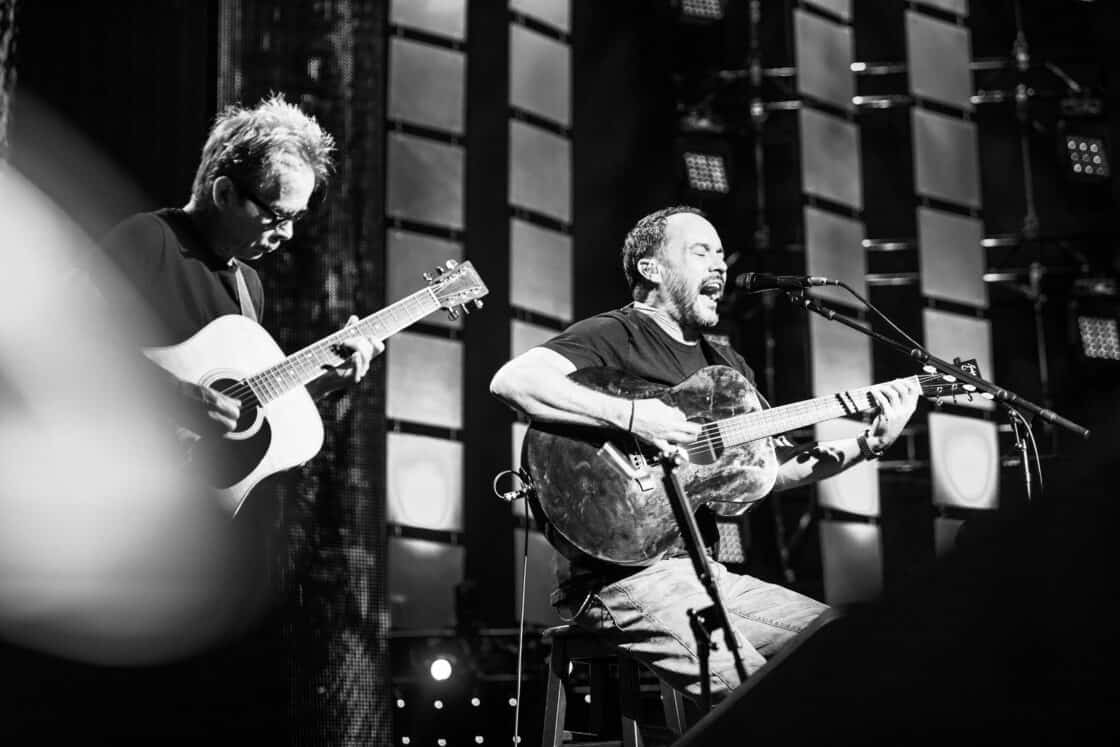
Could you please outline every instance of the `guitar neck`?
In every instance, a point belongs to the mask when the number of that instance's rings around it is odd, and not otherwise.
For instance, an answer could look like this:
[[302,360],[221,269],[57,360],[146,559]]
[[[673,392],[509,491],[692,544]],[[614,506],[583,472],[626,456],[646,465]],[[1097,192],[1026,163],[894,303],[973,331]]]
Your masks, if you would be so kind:
[[274,400],[294,388],[303,386],[322,375],[325,366],[338,364],[340,358],[335,347],[349,338],[366,337],[382,340],[386,339],[440,308],[440,304],[431,288],[424,288],[296,352],[278,364],[245,379],[261,404]]
[[[717,421],[720,436],[726,446],[734,446],[770,436],[777,435],[818,423],[874,410],[877,406],[871,395],[874,386],[868,386],[808,400],[740,415]],[[909,379],[917,383],[918,377],[914,376]]]

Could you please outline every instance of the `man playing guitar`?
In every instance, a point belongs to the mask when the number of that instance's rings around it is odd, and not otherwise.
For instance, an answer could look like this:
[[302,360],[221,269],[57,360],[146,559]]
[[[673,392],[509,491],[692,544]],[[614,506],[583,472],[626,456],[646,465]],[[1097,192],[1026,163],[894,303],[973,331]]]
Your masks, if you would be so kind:
[[[608,367],[657,385],[674,386],[708,366],[728,367],[753,383],[753,372],[737,352],[708,340],[702,332],[718,323],[717,303],[725,288],[727,268],[719,235],[698,209],[673,206],[643,217],[627,236],[622,249],[622,265],[634,299],[628,306],[577,322],[560,335],[504,364],[491,381],[491,392],[538,423],[606,429],[663,450],[696,443],[705,431],[678,409],[656,397],[630,398],[572,380],[593,367]],[[596,632],[652,668],[665,681],[691,696],[700,695],[700,665],[686,611],[706,607],[710,602],[683,549],[659,553],[647,563],[611,562],[609,554],[581,553],[563,545],[570,567],[560,570],[559,587],[552,598],[560,613],[585,629]],[[785,490],[833,476],[867,458],[875,458],[894,442],[915,409],[919,389],[912,381],[900,380],[873,387],[867,395],[879,413],[861,438],[796,446],[783,438],[763,439],[743,453],[740,486],[749,486],[761,496],[773,490]],[[712,565],[749,676],[826,609],[825,605],[791,590],[749,576],[733,574],[714,560]],[[710,652],[711,694],[720,698],[740,684],[730,651],[722,644]],[[735,490],[708,500],[711,511],[733,516],[748,509]],[[593,498],[571,513],[585,518],[596,511]],[[756,409],[762,408],[752,387],[743,399]]]
[[[256,321],[262,305],[262,285],[254,269],[244,263],[277,250],[292,237],[295,224],[305,215],[310,201],[324,190],[332,165],[333,138],[312,118],[277,94],[251,109],[232,105],[217,116],[204,146],[188,203],[182,209],[166,209],[131,216],[114,228],[101,244],[138,294],[141,307],[125,307],[123,299],[107,299],[122,306],[122,315],[143,309],[155,314],[152,337],[141,342],[150,347],[179,344],[222,315],[243,314]],[[196,382],[182,381],[176,383],[183,404],[178,410],[183,426],[201,435],[215,437],[231,431],[238,425],[241,402]],[[358,335],[343,342],[345,360],[308,385],[313,398],[362,379],[383,346],[380,341]]]

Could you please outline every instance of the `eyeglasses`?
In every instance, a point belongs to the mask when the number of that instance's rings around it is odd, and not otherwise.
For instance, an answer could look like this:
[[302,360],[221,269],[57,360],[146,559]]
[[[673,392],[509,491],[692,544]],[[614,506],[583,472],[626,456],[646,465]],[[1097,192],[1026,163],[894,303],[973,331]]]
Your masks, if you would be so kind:
[[289,221],[294,225],[307,215],[308,209],[300,210],[290,213],[280,211],[270,206],[265,202],[253,191],[241,184],[234,182],[243,196],[255,205],[261,213],[269,227],[275,227]]

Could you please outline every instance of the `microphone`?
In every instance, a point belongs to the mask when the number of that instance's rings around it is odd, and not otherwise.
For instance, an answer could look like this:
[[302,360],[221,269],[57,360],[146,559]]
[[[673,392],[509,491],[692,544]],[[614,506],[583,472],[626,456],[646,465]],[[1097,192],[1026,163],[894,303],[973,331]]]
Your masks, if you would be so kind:
[[747,272],[738,275],[732,280],[732,285],[749,293],[760,292],[770,290],[793,290],[819,286],[840,285],[840,281],[818,276],[786,275],[774,275],[766,273]]

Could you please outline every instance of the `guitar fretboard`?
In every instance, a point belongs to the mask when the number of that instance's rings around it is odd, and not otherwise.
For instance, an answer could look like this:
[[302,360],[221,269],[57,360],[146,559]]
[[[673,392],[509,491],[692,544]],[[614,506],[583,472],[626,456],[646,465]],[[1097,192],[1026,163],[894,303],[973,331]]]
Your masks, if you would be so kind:
[[260,405],[267,404],[294,388],[305,385],[322,375],[325,366],[337,364],[342,357],[336,352],[336,346],[348,339],[356,337],[367,337],[384,340],[440,308],[440,304],[432,288],[426,287],[298,351],[279,363],[243,380],[243,384],[248,386]]
[[[779,434],[825,421],[869,411],[877,407],[871,396],[872,386],[840,392],[835,394],[731,417],[709,424],[717,427],[720,438],[726,446],[732,446]],[[907,380],[917,384],[920,380],[916,375]]]

